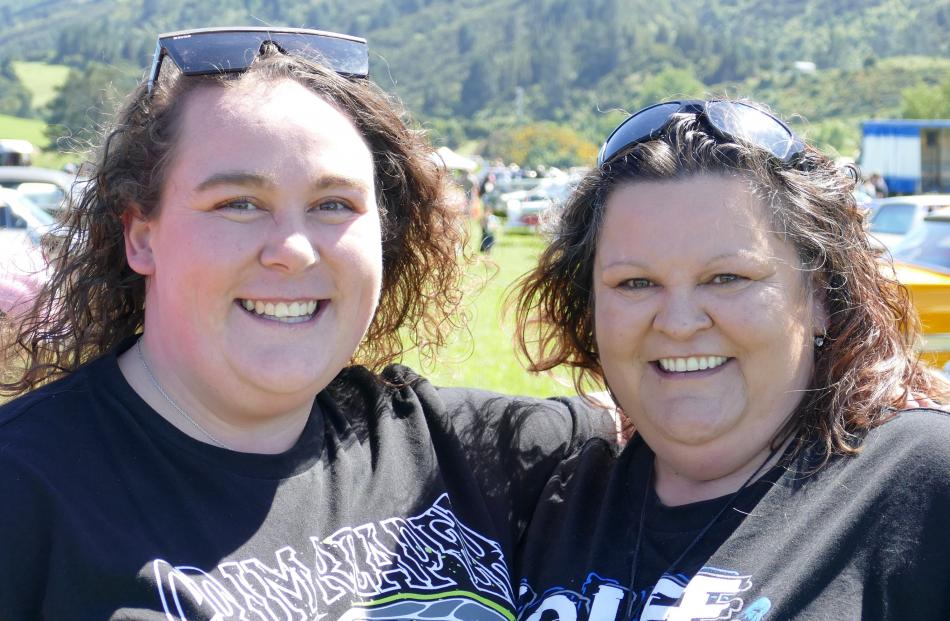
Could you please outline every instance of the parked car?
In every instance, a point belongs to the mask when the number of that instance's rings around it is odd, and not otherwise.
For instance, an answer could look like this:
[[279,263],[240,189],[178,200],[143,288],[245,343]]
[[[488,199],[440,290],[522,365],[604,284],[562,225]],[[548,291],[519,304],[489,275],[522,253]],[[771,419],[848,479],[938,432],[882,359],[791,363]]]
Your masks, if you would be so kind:
[[19,306],[33,298],[48,277],[47,267],[42,247],[42,238],[55,224],[55,219],[38,206],[12,189],[0,188],[0,314],[13,315]]
[[893,252],[898,280],[908,288],[923,325],[924,338],[921,347],[923,357],[939,368],[950,369],[950,333],[950,206],[938,210],[923,219],[920,226],[913,230]]
[[0,187],[10,188],[18,191],[32,200],[49,213],[54,214],[58,212],[73,189],[73,185],[76,180],[75,175],[62,171],[44,168],[21,166],[0,166]]
[[20,139],[0,139],[0,165],[5,166],[30,166],[32,159],[32,155],[35,151],[34,147],[29,141]]
[[481,196],[482,203],[485,208],[499,216],[505,216],[507,212],[507,201],[514,199],[519,200],[537,187],[543,180],[542,178],[509,178],[505,181],[494,183],[492,189]]
[[554,178],[545,178],[533,189],[503,195],[506,219],[504,230],[511,232],[535,232],[543,221],[546,213],[562,204],[570,194],[577,181],[575,177],[558,177]]
[[870,240],[872,244],[893,252],[905,237],[921,225],[925,217],[941,207],[950,206],[950,194],[929,194],[876,199],[872,202],[869,223]]

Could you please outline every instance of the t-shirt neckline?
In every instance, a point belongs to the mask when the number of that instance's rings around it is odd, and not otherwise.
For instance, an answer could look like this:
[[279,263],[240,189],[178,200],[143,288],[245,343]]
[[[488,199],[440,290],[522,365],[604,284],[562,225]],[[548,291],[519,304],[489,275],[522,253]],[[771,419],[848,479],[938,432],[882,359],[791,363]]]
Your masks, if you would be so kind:
[[325,425],[324,410],[333,408],[332,402],[324,390],[317,395],[306,424],[298,440],[288,450],[278,454],[259,454],[236,451],[216,446],[193,438],[179,429],[153,409],[130,385],[118,365],[118,356],[133,346],[136,341],[136,336],[124,341],[114,350],[91,364],[102,365],[104,372],[97,377],[107,379],[100,383],[99,388],[110,392],[112,397],[120,400],[151,439],[174,450],[182,451],[194,458],[239,475],[255,478],[272,479],[290,478],[309,470],[321,458],[325,444]]

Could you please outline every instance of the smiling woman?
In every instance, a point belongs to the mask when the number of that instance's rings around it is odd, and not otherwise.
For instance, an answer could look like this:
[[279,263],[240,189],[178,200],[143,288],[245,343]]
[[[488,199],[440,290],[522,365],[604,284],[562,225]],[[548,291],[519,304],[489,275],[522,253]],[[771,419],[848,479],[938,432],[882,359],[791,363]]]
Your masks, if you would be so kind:
[[813,335],[827,332],[825,312],[807,285],[795,248],[771,233],[765,209],[740,178],[714,175],[697,175],[681,180],[626,185],[609,196],[593,274],[598,348],[607,383],[642,436],[669,461],[658,459],[656,474],[657,490],[663,500],[678,505],[692,489],[691,481],[715,481],[698,499],[720,496],[734,482],[741,483],[761,461],[756,455],[767,448],[776,430],[784,426],[813,370]]
[[[512,619],[515,594],[507,563],[548,473],[572,445],[594,433],[596,422],[562,402],[526,402],[472,390],[437,390],[404,367],[386,366],[408,345],[438,346],[452,327],[459,300],[461,230],[428,145],[404,123],[394,103],[365,78],[365,41],[324,32],[226,29],[161,36],[151,77],[133,92],[99,151],[94,178],[67,214],[66,245],[54,261],[52,277],[20,324],[15,349],[28,360],[2,387],[19,397],[0,409],[0,619],[455,618]],[[202,71],[202,59],[230,71]]]
[[882,275],[852,194],[855,178],[797,139],[779,119],[747,101],[665,102],[633,114],[606,139],[597,165],[566,204],[536,269],[521,281],[518,311],[522,346],[538,371],[565,364],[577,371],[579,390],[584,379],[602,380],[637,432],[620,455],[598,438],[560,465],[543,494],[517,562],[521,585],[519,618],[531,621],[721,619],[946,619],[950,614],[950,550],[944,528],[950,516],[950,414],[935,410],[901,410],[908,393],[946,399],[949,386],[921,364],[913,350],[918,331],[905,291]]
[[[374,315],[382,282],[381,219],[375,198],[373,158],[360,133],[338,109],[296,81],[284,80],[276,83],[240,82],[226,89],[209,86],[188,92],[179,131],[188,138],[178,143],[155,217],[129,215],[126,221],[126,253],[131,269],[147,278],[144,331],[139,348],[165,389],[181,396],[178,404],[226,447],[257,452],[281,452],[292,446],[308,418],[314,395],[350,361]],[[126,354],[119,361],[134,388],[144,369],[137,356]],[[267,425],[256,426],[256,434],[267,435],[266,445],[247,431],[246,421],[257,419],[281,425],[277,434]],[[141,391],[147,394],[148,382],[140,382]]]

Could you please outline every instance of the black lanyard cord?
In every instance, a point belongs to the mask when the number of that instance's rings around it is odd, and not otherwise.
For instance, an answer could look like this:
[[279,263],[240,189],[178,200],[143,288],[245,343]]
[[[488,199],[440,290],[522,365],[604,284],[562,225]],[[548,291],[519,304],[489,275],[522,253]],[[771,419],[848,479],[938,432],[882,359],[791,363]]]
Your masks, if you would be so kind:
[[[631,620],[640,616],[645,603],[645,599],[637,602],[636,608],[633,607],[636,593],[635,587],[639,566],[639,561],[647,512],[649,493],[653,486],[653,480],[655,457],[650,463],[644,490],[636,539],[633,551],[629,581],[629,588],[630,596],[628,601],[626,619]],[[737,498],[755,479],[774,458],[782,448],[784,442],[771,451],[767,458],[726,501],[716,513],[705,525],[676,559],[669,566],[661,576],[673,571],[702,539],[719,519],[733,504]]]

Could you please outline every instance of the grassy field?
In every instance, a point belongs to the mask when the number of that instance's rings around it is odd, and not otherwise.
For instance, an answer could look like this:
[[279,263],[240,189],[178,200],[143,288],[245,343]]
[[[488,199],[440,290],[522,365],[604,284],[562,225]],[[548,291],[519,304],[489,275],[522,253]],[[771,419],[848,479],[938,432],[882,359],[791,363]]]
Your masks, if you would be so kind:
[[54,98],[57,88],[65,82],[70,68],[63,65],[55,65],[37,62],[16,61],[12,63],[13,68],[20,80],[32,94],[32,106],[38,110],[45,106]]
[[502,305],[507,288],[533,265],[543,245],[541,237],[530,235],[501,235],[489,258],[483,258],[470,269],[473,280],[485,282],[482,288],[466,298],[465,305],[471,316],[468,334],[458,333],[453,342],[440,353],[434,366],[421,361],[413,351],[403,361],[439,386],[472,386],[512,394],[543,396],[570,394],[575,392],[568,376],[564,374],[556,378],[529,374],[516,357],[514,351],[512,317],[502,317]]
[[[74,153],[62,153],[53,148],[49,148],[49,140],[45,134],[46,124],[41,118],[32,118],[28,119],[0,114],[0,138],[11,138],[28,140],[38,149],[33,158],[33,165],[60,170],[67,162],[77,163],[82,159]],[[66,80],[69,68],[62,65],[51,65],[43,63],[15,61],[13,65],[14,69],[21,81],[32,94],[32,105],[38,115],[42,110],[55,95],[55,89]]]
[[33,156],[33,164],[40,167],[60,169],[68,162],[78,163],[81,159],[78,155],[70,153],[62,153],[54,149],[47,148],[48,139],[45,134],[46,123],[39,119],[28,119],[0,114],[0,138],[10,138],[28,140],[39,149]]
[[41,147],[46,144],[48,140],[45,135],[46,123],[38,119],[28,119],[0,114],[0,137],[7,138],[21,139],[30,141],[34,146]]

